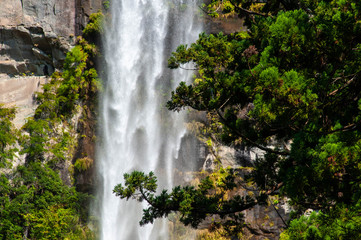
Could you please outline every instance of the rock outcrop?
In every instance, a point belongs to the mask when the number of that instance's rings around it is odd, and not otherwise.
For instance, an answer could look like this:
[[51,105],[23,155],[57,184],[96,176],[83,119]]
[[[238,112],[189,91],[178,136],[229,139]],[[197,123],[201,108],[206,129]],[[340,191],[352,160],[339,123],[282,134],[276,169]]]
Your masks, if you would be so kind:
[[41,90],[40,84],[45,82],[47,77],[51,75],[56,69],[61,69],[66,54],[75,44],[76,36],[80,35],[91,13],[96,12],[102,7],[102,0],[17,0],[1,0],[0,15],[0,103],[15,106],[19,109],[15,122],[18,127],[21,125],[21,119],[32,115],[35,106],[32,100],[34,92]]
[[25,119],[33,114],[37,106],[34,101],[34,92],[41,91],[41,85],[46,82],[47,78],[43,76],[37,76],[19,77],[9,78],[5,75],[0,74],[0,103],[5,104],[5,107],[9,107],[16,106],[17,110],[16,118],[14,119],[14,123],[17,128],[19,128],[25,123]]
[[85,25],[90,14],[101,9],[102,4],[102,0],[64,0],[60,1],[54,0],[2,0],[0,12],[0,73],[6,74],[10,76],[19,75],[49,75],[56,69],[61,67],[67,51],[74,45],[76,36],[80,34]]
[[[1,0],[0,9],[0,104],[16,108],[16,116],[13,122],[17,128],[21,128],[28,117],[32,117],[37,106],[35,99],[36,92],[42,91],[42,84],[47,82],[54,71],[61,71],[67,52],[75,45],[77,36],[81,35],[88,21],[89,15],[102,9],[104,0]],[[76,152],[76,157],[81,153],[94,158],[94,141],[83,143],[85,139],[80,139]],[[73,123],[80,126],[75,128],[80,135],[85,134],[91,138],[95,131],[95,125],[92,121],[84,125]],[[59,167],[63,181],[67,184],[71,184],[68,161]],[[76,181],[78,185],[89,185],[94,179],[91,171],[77,175],[82,181]],[[21,162],[22,156],[17,161]]]

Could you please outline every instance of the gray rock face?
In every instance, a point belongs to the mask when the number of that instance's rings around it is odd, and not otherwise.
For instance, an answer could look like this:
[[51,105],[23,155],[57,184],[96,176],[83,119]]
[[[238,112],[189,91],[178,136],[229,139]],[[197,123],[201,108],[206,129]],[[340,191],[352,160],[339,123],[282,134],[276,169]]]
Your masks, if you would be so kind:
[[0,30],[0,73],[7,74],[10,76],[19,75],[35,75],[39,76],[51,74],[54,70],[54,68],[60,68],[66,55],[65,54],[67,50],[69,50],[72,44],[64,39],[56,38],[51,34],[46,34],[41,27],[27,27],[21,25],[17,26],[3,26]]
[[75,36],[80,35],[90,14],[99,10],[102,5],[102,0],[5,0],[1,0],[0,17],[0,73],[7,74],[11,76],[18,75],[49,75],[57,68],[61,68],[67,51],[75,44]]
[[14,121],[15,127],[19,128],[24,124],[27,117],[32,116],[37,106],[34,101],[34,92],[38,92],[41,91],[41,85],[47,81],[47,77],[33,76],[29,76],[10,78],[6,75],[0,74],[0,103],[5,105],[5,107],[16,107],[17,113]]
[[264,156],[264,151],[256,148],[249,148],[245,147],[241,148],[236,148],[223,145],[217,143],[217,146],[210,150],[204,160],[202,170],[207,171],[214,171],[220,165],[225,168],[229,167],[233,168],[246,167],[253,167],[253,163],[256,158]]
[[51,32],[61,36],[67,36],[75,33],[75,0],[64,0],[60,1],[56,0],[2,0],[2,7],[0,11],[0,25],[5,26],[14,26],[23,25],[27,27],[33,26],[34,27],[40,27],[44,29],[44,32]]
[[2,6],[0,10],[0,73],[4,73],[12,76],[24,74],[46,75],[52,72],[53,69],[61,67],[62,61],[65,57],[65,52],[74,44],[75,24],[75,5],[74,0],[65,0],[61,1],[51,0],[2,0]]

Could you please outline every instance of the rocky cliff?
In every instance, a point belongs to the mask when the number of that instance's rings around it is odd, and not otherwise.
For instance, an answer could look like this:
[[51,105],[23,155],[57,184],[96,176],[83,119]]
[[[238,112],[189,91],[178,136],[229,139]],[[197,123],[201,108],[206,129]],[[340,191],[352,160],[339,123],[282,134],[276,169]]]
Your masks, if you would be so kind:
[[41,83],[47,82],[47,77],[51,75],[55,70],[61,68],[67,52],[75,43],[76,36],[80,35],[87,21],[90,14],[97,11],[102,8],[102,0],[29,0],[1,0],[0,17],[0,103],[17,107],[17,117],[15,120],[16,126],[21,127],[25,117],[31,116],[35,107],[33,100],[34,92],[41,90]]
[[[0,105],[7,107],[16,107],[16,115],[14,121],[15,126],[20,129],[24,124],[27,118],[33,116],[37,107],[36,98],[36,92],[41,92],[43,84],[49,82],[50,76],[54,71],[61,70],[67,53],[75,44],[77,36],[81,35],[83,29],[88,21],[90,14],[102,10],[104,0],[1,0],[0,17]],[[73,123],[78,136],[87,136],[77,139],[77,148],[74,153],[73,163],[79,158],[94,158],[94,142],[95,126],[93,114],[93,109],[88,106],[88,110],[80,113],[87,116],[78,116]],[[82,191],[91,191],[89,185],[94,182],[93,167],[88,171],[78,172],[75,181],[78,188]],[[61,170],[61,177],[65,183],[70,184],[69,161]],[[82,118],[88,118],[87,122],[78,120]]]

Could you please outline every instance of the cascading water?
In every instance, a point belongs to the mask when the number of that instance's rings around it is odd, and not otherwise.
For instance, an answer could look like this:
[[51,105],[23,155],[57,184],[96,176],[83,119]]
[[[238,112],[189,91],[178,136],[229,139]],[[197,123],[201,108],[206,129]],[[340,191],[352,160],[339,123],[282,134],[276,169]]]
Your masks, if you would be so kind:
[[185,133],[184,118],[181,114],[170,113],[164,107],[166,99],[164,95],[169,93],[179,81],[187,81],[190,77],[191,71],[169,71],[166,67],[168,58],[177,45],[195,41],[201,29],[198,24],[193,23],[197,9],[195,0],[113,0],[111,4],[111,21],[108,25],[104,42],[107,77],[100,105],[99,141],[97,155],[97,167],[102,185],[99,189],[100,207],[100,234],[102,240],[125,239],[129,240],[144,239],[168,239],[167,225],[165,221],[158,221],[155,225],[139,226],[143,206],[137,202],[121,200],[113,195],[112,190],[116,184],[123,182],[123,174],[135,170],[140,170],[145,172],[154,171],[163,177],[157,181],[161,187],[171,187],[173,178],[173,162],[176,158],[181,144],[181,140]]

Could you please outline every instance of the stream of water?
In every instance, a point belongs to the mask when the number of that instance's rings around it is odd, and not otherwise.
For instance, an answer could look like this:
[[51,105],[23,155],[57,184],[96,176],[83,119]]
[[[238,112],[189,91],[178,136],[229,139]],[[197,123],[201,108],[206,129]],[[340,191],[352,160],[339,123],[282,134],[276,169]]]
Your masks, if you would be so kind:
[[139,222],[141,218],[143,205],[134,200],[126,201],[118,198],[111,192],[115,185],[123,182],[123,173],[139,170],[146,172],[153,171],[159,176],[159,186],[168,188],[172,186],[173,179],[174,163],[177,159],[182,139],[186,132],[183,115],[179,113],[172,113],[168,111],[164,107],[172,89],[181,81],[189,81],[192,71],[171,70],[167,69],[167,59],[175,49],[177,45],[194,42],[201,30],[200,24],[194,20],[198,9],[194,0],[112,0],[110,8],[110,21],[107,26],[104,44],[106,64],[106,76],[103,93],[100,100],[99,141],[97,153],[97,167],[101,184],[99,188],[100,216],[100,239],[105,240],[169,239],[167,220],[161,220],[152,225],[140,227]]

